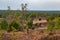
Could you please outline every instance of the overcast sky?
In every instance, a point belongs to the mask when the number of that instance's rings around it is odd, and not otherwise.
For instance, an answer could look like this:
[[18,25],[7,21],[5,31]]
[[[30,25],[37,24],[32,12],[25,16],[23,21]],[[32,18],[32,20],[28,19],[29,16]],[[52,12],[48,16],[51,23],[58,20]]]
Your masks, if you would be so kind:
[[16,10],[20,10],[21,8],[21,3],[27,3],[28,4],[27,8],[29,9],[27,10],[60,10],[60,0],[0,0],[0,10],[7,10],[7,7],[10,6],[12,8],[10,9]]

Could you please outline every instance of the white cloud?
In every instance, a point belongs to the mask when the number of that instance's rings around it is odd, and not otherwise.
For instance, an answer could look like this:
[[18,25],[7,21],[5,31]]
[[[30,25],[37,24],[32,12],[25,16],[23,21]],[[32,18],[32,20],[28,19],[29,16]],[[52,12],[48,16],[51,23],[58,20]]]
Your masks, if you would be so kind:
[[60,10],[60,0],[39,0],[38,2],[33,4],[34,3],[30,4],[29,9],[34,10]]
[[60,0],[0,0],[0,9],[8,8],[6,7],[9,5],[10,5],[12,9],[17,9],[21,7],[20,4],[23,3],[27,3],[28,5],[28,9],[33,9],[33,10],[37,9],[35,10],[44,9],[60,9]]

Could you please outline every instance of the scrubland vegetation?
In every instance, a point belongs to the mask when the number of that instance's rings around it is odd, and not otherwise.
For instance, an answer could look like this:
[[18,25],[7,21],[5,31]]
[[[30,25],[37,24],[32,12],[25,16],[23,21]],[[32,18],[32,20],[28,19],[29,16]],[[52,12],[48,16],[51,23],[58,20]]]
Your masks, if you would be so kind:
[[[33,13],[32,11],[31,13],[27,13],[26,11],[24,12],[23,11],[21,12],[21,11],[16,11],[16,12],[13,12],[12,10],[10,10],[10,7],[8,7],[8,13],[6,14],[5,13],[0,14],[2,16],[0,17],[0,40],[60,40],[60,34],[59,33],[60,31],[59,30],[60,30],[60,14],[58,14],[57,13],[55,14],[55,13],[48,14],[48,13],[43,13],[42,15],[41,13]],[[41,27],[35,27],[33,26],[33,19],[37,17],[45,16],[47,18],[47,22],[48,22],[47,29],[40,32],[40,29],[37,29]],[[56,31],[58,31],[57,33]],[[39,30],[39,31],[38,30]],[[55,38],[56,37],[56,38]],[[55,38],[55,39],[54,38]]]

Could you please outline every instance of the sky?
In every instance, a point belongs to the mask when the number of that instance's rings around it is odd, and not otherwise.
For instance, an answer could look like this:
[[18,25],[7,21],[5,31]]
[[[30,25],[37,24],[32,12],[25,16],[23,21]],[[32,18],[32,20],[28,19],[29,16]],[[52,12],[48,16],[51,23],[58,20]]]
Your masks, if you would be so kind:
[[10,6],[12,10],[21,10],[21,4],[23,3],[27,3],[27,10],[60,10],[60,0],[0,0],[0,10],[7,10],[8,8],[6,7]]

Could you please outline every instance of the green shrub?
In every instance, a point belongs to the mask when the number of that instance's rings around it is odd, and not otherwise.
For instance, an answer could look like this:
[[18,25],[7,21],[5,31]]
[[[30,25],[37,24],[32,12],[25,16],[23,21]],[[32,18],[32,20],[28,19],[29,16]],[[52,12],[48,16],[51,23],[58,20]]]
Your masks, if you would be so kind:
[[3,20],[0,25],[1,25],[1,29],[4,30],[8,30],[8,24],[6,20]]
[[20,24],[18,23],[14,20],[9,24],[9,30],[7,31],[13,31],[15,29],[17,31],[21,31],[22,30],[22,26],[18,25]]

